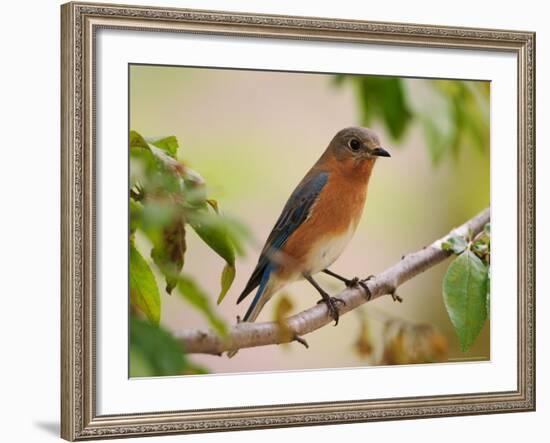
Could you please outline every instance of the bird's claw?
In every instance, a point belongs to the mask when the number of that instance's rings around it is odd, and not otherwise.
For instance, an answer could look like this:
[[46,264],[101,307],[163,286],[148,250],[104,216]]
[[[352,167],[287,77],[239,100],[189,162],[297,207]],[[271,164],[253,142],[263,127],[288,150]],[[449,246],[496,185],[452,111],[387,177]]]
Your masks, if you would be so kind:
[[353,277],[355,278],[350,279],[345,282],[347,288],[348,287],[355,287],[359,284],[360,280],[358,277]]
[[371,275],[364,279],[360,279],[357,277],[355,277],[347,281],[346,284],[347,287],[355,287],[355,288],[359,286],[365,291],[366,295],[368,301],[370,301],[372,297],[372,294],[366,283],[368,281],[375,277],[373,276],[375,275]]
[[359,281],[358,283],[364,290],[366,294],[367,301],[370,301],[372,298],[372,294],[367,284],[363,281]]
[[299,336],[300,335],[294,334],[293,339],[293,341],[295,341],[301,344],[306,348],[307,348],[308,350],[309,346],[307,342],[304,338]]
[[327,296],[318,301],[317,304],[324,303],[326,304],[328,309],[329,313],[335,322],[334,326],[337,326],[339,321],[339,309],[337,305],[339,303],[346,306],[346,302],[343,299],[335,297]]

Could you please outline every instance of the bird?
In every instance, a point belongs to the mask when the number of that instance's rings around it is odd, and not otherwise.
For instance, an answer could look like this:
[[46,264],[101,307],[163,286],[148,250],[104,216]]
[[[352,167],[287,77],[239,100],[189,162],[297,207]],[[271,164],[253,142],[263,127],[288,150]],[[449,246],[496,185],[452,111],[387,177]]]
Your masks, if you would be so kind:
[[[340,299],[329,295],[314,279],[313,275],[323,272],[342,281],[348,286],[361,285],[369,295],[367,284],[357,278],[348,279],[328,269],[342,253],[351,239],[361,218],[367,195],[368,185],[375,162],[380,157],[392,157],[386,148],[382,147],[378,136],[372,129],[361,127],[347,127],[336,133],[318,160],[305,175],[290,196],[266,241],[254,270],[237,300],[237,305],[257,288],[256,292],[241,322],[254,322],[262,309],[275,293],[294,281],[305,279],[319,292],[322,298],[319,302],[326,303],[329,313],[337,326],[339,317],[339,303],[345,303]],[[227,356],[232,357],[237,351],[230,351]]]

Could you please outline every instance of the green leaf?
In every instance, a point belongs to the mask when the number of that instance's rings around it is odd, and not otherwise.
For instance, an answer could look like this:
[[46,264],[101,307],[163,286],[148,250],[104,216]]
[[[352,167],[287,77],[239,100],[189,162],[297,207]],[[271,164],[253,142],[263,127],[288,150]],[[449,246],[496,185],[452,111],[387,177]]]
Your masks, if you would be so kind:
[[489,142],[489,115],[488,96],[483,92],[487,86],[482,82],[447,80],[439,80],[432,83],[441,98],[447,102],[449,108],[448,115],[451,119],[453,130],[453,135],[447,146],[447,150],[456,158],[463,147],[473,148],[480,152],[488,151]]
[[412,113],[407,102],[405,93],[401,79],[389,77],[377,77],[362,76],[358,77],[353,77],[356,79],[364,124],[368,125],[375,120],[381,120],[384,124],[392,137],[397,140],[401,138],[412,119]]
[[401,79],[390,77],[360,76],[358,75],[337,75],[333,77],[334,85],[341,85],[347,80],[351,81],[356,88],[362,117],[362,124],[369,125],[376,120],[381,121],[394,139],[400,139],[404,134],[413,116],[412,112],[407,101],[407,96]]
[[130,211],[130,232],[133,233],[136,229],[140,227],[141,223],[141,213],[143,209],[143,205],[139,202],[132,199],[130,199],[130,205],[129,203]]
[[129,369],[130,377],[145,377],[152,376],[156,375],[156,371],[154,367],[150,364],[149,359],[137,346],[130,345],[129,350]]
[[140,148],[151,151],[152,150],[150,145],[153,145],[163,151],[171,157],[175,159],[179,145],[176,136],[150,137],[145,138],[135,130],[131,130],[130,133],[129,142],[130,148]]
[[176,136],[167,136],[165,137],[149,137],[145,139],[145,141],[161,149],[173,158],[176,158],[177,151],[179,146]]
[[137,132],[133,130],[130,131],[129,142],[130,148],[138,148],[149,149],[147,141]]
[[195,307],[204,314],[205,314],[209,322],[215,331],[223,336],[226,334],[227,328],[225,322],[219,317],[216,314],[210,305],[210,302],[208,296],[195,282],[190,276],[180,275],[178,281],[177,287],[179,292],[185,300]]
[[144,230],[158,230],[160,231],[166,227],[174,223],[174,220],[178,218],[178,207],[170,201],[156,200],[149,199],[144,202],[140,215],[141,219],[141,223]]
[[232,236],[229,230],[224,218],[216,214],[203,214],[189,218],[189,223],[202,240],[221,257],[227,262],[222,272],[221,279],[221,291],[218,297],[217,304],[221,302],[230,288],[234,280],[236,271],[235,268],[235,246],[238,245],[238,240]]
[[[245,251],[243,243],[252,237],[252,234],[248,227],[238,220],[229,216],[212,213],[201,210],[199,211],[195,210],[194,212],[188,213],[188,221],[191,226],[200,230],[203,228],[206,234],[211,231],[219,231],[220,235],[216,234],[215,237],[221,237],[224,244],[223,250],[217,251],[223,258],[228,258],[231,262],[231,253],[229,248],[233,249],[234,253],[240,255],[244,255]],[[228,253],[227,257],[224,257],[220,252]],[[206,235],[204,241],[208,240],[208,235]]]
[[202,183],[187,179],[187,173],[184,179],[184,194],[185,198],[183,203],[184,207],[195,210],[203,209],[207,209],[207,189],[204,182]]
[[234,265],[235,261],[235,252],[232,243],[227,234],[227,231],[221,221],[209,220],[204,219],[197,223],[193,221],[190,224],[195,231],[204,242],[230,265]]
[[477,255],[484,254],[489,250],[488,245],[481,241],[477,241],[472,244],[472,249]]
[[468,244],[465,238],[460,236],[450,236],[446,241],[442,243],[442,249],[446,251],[450,251],[456,254],[460,254],[467,248]]
[[427,115],[421,115],[421,119],[424,131],[424,135],[426,140],[426,145],[430,159],[433,165],[437,165],[440,163],[449,147],[452,143],[454,139],[454,126],[437,122],[431,113]]
[[[132,161],[130,169],[132,179],[134,175],[134,170],[140,169],[144,169],[146,178],[160,180],[166,182],[170,187],[172,191],[177,191],[181,186],[180,182],[186,174],[186,169],[184,164],[178,161],[172,153],[177,147],[177,140],[173,136],[156,139],[152,139],[155,143],[148,142],[142,135],[131,129],[129,139],[131,159],[138,160],[145,164],[140,165]],[[143,175],[143,170],[142,173],[136,175]]]
[[451,321],[461,342],[461,346],[463,353],[469,349],[480,332],[487,317],[487,269],[483,262],[469,249],[460,254],[450,265],[443,280],[443,296],[445,305]]
[[220,304],[230,288],[234,280],[236,274],[236,270],[234,265],[226,264],[222,272],[221,277],[221,291],[218,297],[217,302],[218,306]]
[[156,325],[160,322],[160,295],[155,278],[148,264],[138,251],[133,243],[130,243],[130,300],[131,304],[144,313],[151,322]]
[[225,218],[215,214],[211,214],[201,211],[196,211],[193,213],[189,214],[188,222],[195,231],[204,242],[230,265],[234,265],[235,261],[235,251],[233,242],[231,238]]
[[183,373],[188,363],[182,348],[172,335],[162,328],[151,324],[133,315],[130,318],[130,377],[159,376],[178,375]]
[[482,232],[477,235],[476,238],[471,247],[472,251],[487,265],[491,264],[490,263],[490,225],[486,224]]

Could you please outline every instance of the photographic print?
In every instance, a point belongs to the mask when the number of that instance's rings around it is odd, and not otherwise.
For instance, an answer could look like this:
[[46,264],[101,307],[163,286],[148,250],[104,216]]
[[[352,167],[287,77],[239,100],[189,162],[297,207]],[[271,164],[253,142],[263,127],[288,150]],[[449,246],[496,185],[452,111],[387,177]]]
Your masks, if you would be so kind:
[[129,377],[178,376],[481,361],[490,361],[490,91],[489,81],[229,69],[131,64],[129,71]]
[[61,436],[69,440],[209,432],[531,411],[535,408],[535,38],[534,32],[459,27],[138,6],[70,3],[61,7]]

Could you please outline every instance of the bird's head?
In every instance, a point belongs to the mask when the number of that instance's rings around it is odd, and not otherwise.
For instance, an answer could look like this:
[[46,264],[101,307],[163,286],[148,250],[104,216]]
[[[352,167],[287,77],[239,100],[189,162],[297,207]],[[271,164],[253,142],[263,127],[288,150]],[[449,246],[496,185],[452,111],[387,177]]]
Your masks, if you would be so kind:
[[357,127],[349,127],[341,130],[334,136],[327,150],[332,154],[337,161],[342,162],[350,166],[360,166],[366,162],[372,164],[379,157],[390,157],[389,152],[381,146],[379,138],[375,132],[369,128]]

